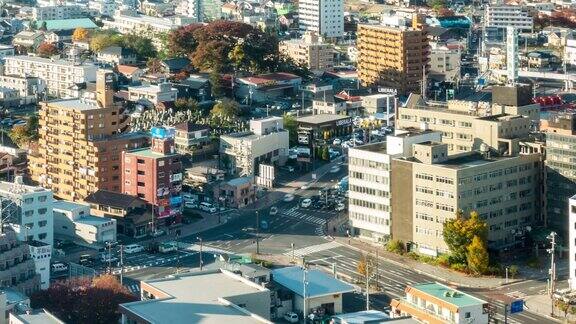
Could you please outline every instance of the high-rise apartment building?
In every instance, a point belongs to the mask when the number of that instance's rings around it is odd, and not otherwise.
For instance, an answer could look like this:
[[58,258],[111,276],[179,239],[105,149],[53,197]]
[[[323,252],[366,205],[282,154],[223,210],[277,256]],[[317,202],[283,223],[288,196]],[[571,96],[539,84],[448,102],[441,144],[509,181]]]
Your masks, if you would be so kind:
[[[391,183],[392,199],[392,238],[413,243],[413,249],[421,253],[435,256],[449,251],[443,237],[443,228],[445,221],[455,218],[458,211],[468,215],[471,211],[476,211],[482,220],[486,221],[489,227],[488,236],[488,246],[496,249],[520,247],[533,226],[542,222],[542,213],[540,209],[542,178],[540,154],[530,154],[513,156],[493,154],[486,146],[483,152],[472,152],[448,156],[448,144],[437,142],[424,142],[413,145],[413,156],[393,159],[391,165],[392,179]],[[396,219],[403,220],[396,223],[402,226],[394,227]]]
[[123,152],[122,161],[122,193],[138,197],[153,205],[154,211],[155,225],[168,225],[180,222],[181,218],[182,199],[180,195],[182,187],[183,174],[181,156],[175,151],[174,136],[174,131],[158,127],[152,129],[152,147],[144,148]]
[[315,32],[306,32],[302,39],[295,39],[282,41],[279,46],[279,51],[291,58],[297,63],[307,67],[313,71],[324,71],[334,66],[334,49],[333,45],[327,43],[323,43]]
[[510,26],[520,31],[532,32],[533,28],[533,18],[527,7],[508,5],[487,5],[484,14],[484,22],[486,27],[506,28]]
[[344,11],[343,0],[300,0],[298,4],[299,28],[301,32],[310,31],[315,32],[320,36],[329,38],[342,37],[344,33]]
[[[349,224],[352,229],[352,234],[377,241],[386,241],[390,238],[392,226],[392,216],[391,200],[393,196],[391,192],[391,158],[402,156],[411,156],[412,144],[429,141],[441,141],[441,136],[440,132],[414,130],[416,131],[408,131],[392,136],[388,136],[386,141],[377,143],[364,145],[349,149],[349,157],[348,161],[349,169]],[[399,220],[398,221],[410,224],[411,220]],[[410,204],[405,201],[405,205]]]
[[428,33],[421,17],[416,15],[412,19],[411,27],[401,23],[397,25],[381,24],[359,24],[357,33],[358,37],[357,43],[358,53],[358,77],[363,85],[369,87],[379,87],[393,90],[403,95],[413,92],[420,92],[424,74],[428,67],[430,50],[428,40]]
[[39,151],[30,155],[30,171],[32,179],[46,188],[51,189],[56,197],[67,200],[77,201],[100,189],[120,191],[121,185],[120,157],[123,150],[140,147],[147,142],[147,135],[140,133],[123,133],[127,126],[129,118],[122,105],[114,102],[114,74],[110,71],[100,70],[97,77],[95,99],[68,99],[43,102],[39,112]]
[[34,292],[40,289],[40,277],[35,270],[35,264],[32,258],[28,244],[18,240],[14,232],[7,230],[3,230],[0,234],[0,287],[7,288],[13,288],[27,295],[31,295]]
[[553,114],[548,118],[545,130],[546,134],[546,173],[547,195],[546,199],[547,207],[547,225],[561,235],[563,239],[567,238],[568,232],[567,224],[568,206],[568,199],[576,194],[576,114],[572,113],[563,113],[559,114]]

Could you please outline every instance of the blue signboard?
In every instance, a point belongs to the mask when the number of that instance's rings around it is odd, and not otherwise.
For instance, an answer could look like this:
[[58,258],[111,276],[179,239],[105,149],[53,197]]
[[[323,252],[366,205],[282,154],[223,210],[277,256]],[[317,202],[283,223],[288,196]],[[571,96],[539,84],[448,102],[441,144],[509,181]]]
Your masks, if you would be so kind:
[[170,205],[172,206],[177,205],[182,203],[182,197],[180,196],[174,196],[176,197],[171,197],[170,200]]
[[510,312],[511,314],[518,313],[523,311],[524,301],[522,300],[516,300],[512,302],[510,306]]
[[152,137],[159,138],[170,138],[174,137],[176,131],[172,128],[160,127],[152,127],[151,129],[151,133]]

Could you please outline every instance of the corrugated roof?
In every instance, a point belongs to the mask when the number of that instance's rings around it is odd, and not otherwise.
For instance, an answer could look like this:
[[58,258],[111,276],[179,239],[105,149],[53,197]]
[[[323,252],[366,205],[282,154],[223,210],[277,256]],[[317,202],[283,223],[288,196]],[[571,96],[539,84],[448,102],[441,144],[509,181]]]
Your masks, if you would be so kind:
[[[309,298],[345,293],[355,291],[354,287],[344,282],[317,270],[311,269],[313,270],[307,270],[306,279],[308,283],[306,287],[306,297]],[[304,269],[298,266],[277,269],[272,271],[273,280],[277,283],[290,290],[300,296],[304,296]]]

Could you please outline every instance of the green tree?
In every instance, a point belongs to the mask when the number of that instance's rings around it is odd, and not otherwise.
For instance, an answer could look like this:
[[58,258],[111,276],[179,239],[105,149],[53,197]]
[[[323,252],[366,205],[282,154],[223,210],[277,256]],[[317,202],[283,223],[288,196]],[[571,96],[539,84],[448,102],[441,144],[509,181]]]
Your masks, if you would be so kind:
[[153,74],[157,73],[161,73],[163,70],[162,62],[158,59],[154,58],[149,58],[146,64],[149,72]]
[[37,115],[33,115],[28,119],[27,123],[26,128],[27,137],[28,136],[30,140],[36,140],[38,137],[38,133],[39,123]]
[[242,44],[236,44],[233,49],[229,54],[229,58],[234,67],[235,72],[242,70],[243,68],[246,64],[245,60],[246,56]]
[[127,34],[122,37],[122,46],[131,49],[137,54],[140,59],[147,59],[152,58],[157,56],[157,52],[155,48],[151,39],[146,37],[135,34]]
[[104,49],[111,46],[123,46],[123,37],[119,34],[115,32],[111,31],[100,31],[92,35],[90,42],[90,49],[94,52],[99,52]]
[[557,308],[564,313],[564,317],[567,317],[567,315],[570,309],[570,305],[562,300],[561,299],[557,299],[556,301],[555,299],[555,304],[556,308]]
[[519,271],[519,269],[517,265],[511,265],[508,270],[510,277],[513,279],[518,275]]
[[15,126],[17,127],[13,127],[9,134],[9,136],[12,140],[16,144],[20,147],[25,146],[29,141],[29,137],[27,132],[26,127],[22,126]]
[[405,250],[404,249],[404,244],[401,240],[393,239],[388,242],[386,246],[386,250],[393,253],[399,254],[403,254]]
[[467,257],[468,267],[474,274],[481,275],[486,273],[488,269],[489,265],[489,258],[485,243],[479,236],[474,236],[471,244],[467,246]]
[[194,122],[197,122],[202,116],[202,112],[200,109],[197,101],[191,98],[183,99],[185,98],[180,98],[175,101],[175,109],[179,111],[190,111],[192,118],[190,119]]
[[37,23],[37,21],[33,20],[35,21],[31,21],[29,25],[29,28],[32,30],[36,30],[38,28]]
[[210,112],[210,119],[214,127],[229,127],[233,124],[234,120],[238,117],[240,113],[240,109],[239,104],[235,101],[227,99],[223,99],[215,105]]
[[297,128],[298,128],[296,119],[293,115],[284,114],[283,117],[283,123],[284,129],[288,130],[289,136],[289,145],[290,147],[295,146],[298,142],[298,137]]
[[446,221],[444,224],[443,234],[445,242],[449,248],[452,254],[454,263],[466,263],[467,247],[471,244],[474,237],[477,236],[484,242],[486,242],[488,230],[487,224],[479,218],[477,212],[472,211],[467,219],[461,212],[457,213],[456,218]]
[[214,71],[212,71],[209,75],[209,81],[211,88],[211,93],[214,98],[220,98],[224,96],[224,91],[222,85],[222,81],[221,76],[218,72]]
[[329,150],[328,146],[324,146],[322,150],[322,159],[326,161],[330,160],[329,151]]

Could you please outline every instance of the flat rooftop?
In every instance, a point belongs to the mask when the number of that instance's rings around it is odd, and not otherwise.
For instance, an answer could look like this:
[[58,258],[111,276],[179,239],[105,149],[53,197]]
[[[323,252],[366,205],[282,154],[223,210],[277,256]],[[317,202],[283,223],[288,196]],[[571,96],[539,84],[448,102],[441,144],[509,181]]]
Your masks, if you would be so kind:
[[103,109],[103,108],[99,106],[95,100],[90,100],[73,98],[71,99],[63,99],[53,100],[48,102],[49,106],[54,106],[62,108],[71,109],[78,111],[86,111],[90,110]]
[[320,124],[337,121],[346,119],[350,119],[351,117],[343,115],[325,114],[319,114],[317,115],[313,115],[309,116],[301,117],[297,119],[297,122],[301,123],[316,124]]
[[350,149],[356,150],[367,151],[386,154],[387,152],[387,142],[383,141],[384,142],[379,142],[373,143],[357,146]]
[[133,150],[125,152],[128,154],[134,155],[142,157],[155,158],[153,159],[168,157],[180,155],[177,153],[169,153],[165,154],[152,151],[152,149],[150,148],[142,148],[140,149]]
[[43,309],[37,310],[27,313],[21,314],[16,314],[12,313],[11,315],[18,319],[23,323],[32,324],[65,324],[65,323],[47,311]]
[[169,298],[156,297],[156,299],[128,303],[119,305],[123,313],[129,312],[151,323],[186,323],[219,324],[269,323],[268,321],[262,320],[258,317],[222,302],[224,298],[262,292],[268,290],[239,276],[223,270],[216,270],[169,277],[165,279],[147,281],[143,283],[153,287],[170,296]]
[[425,130],[420,129],[416,128],[410,127],[409,128],[399,129],[396,130],[396,134],[392,135],[389,135],[389,136],[401,138],[411,137],[414,136],[437,132],[439,131],[429,130],[431,129]]
[[73,221],[76,222],[88,225],[97,226],[103,225],[107,223],[111,222],[114,220],[108,218],[87,215],[85,215]]
[[[306,296],[309,298],[328,296],[336,294],[341,294],[354,291],[354,287],[319,270],[311,269],[313,270],[307,270],[306,278],[308,283],[306,291]],[[303,297],[304,291],[304,286],[303,282],[304,274],[304,269],[299,266],[294,266],[272,270],[273,281],[277,283],[296,294]]]
[[88,205],[69,201],[61,200],[54,200],[53,205],[53,209],[56,210],[60,210],[71,211],[77,209],[89,207]]
[[28,193],[32,193],[49,192],[49,190],[39,186],[31,186],[20,184],[16,184],[12,182],[0,182],[0,191],[3,192],[8,192],[12,194]]
[[454,305],[458,307],[463,307],[486,304],[487,302],[478,298],[472,296],[449,287],[439,283],[424,283],[420,284],[413,285],[406,290],[414,289],[419,291],[425,294],[441,300],[449,304]]

